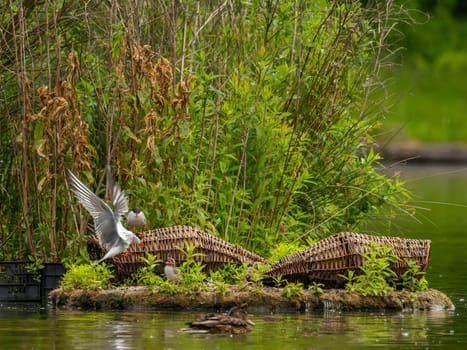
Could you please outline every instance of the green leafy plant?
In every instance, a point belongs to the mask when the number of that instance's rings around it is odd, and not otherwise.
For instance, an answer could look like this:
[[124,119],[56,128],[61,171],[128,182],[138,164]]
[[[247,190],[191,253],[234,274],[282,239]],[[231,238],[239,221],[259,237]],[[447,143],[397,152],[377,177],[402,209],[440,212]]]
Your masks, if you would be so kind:
[[277,244],[273,245],[270,252],[270,256],[269,256],[268,260],[271,264],[277,262],[284,257],[290,255],[306,248],[307,246],[303,245],[302,243],[296,242],[295,243],[289,242],[280,242]]
[[285,296],[289,298],[301,296],[303,293],[303,283],[301,283],[287,282],[283,288],[282,292]]
[[229,293],[232,285],[240,286],[240,288],[245,288],[248,284],[248,279],[250,267],[245,263],[239,265],[235,264],[226,264],[219,269],[210,271],[208,281],[216,286],[216,291],[222,295],[225,295]]
[[185,256],[185,260],[180,266],[180,273],[182,277],[180,282],[181,286],[185,289],[190,292],[204,290],[208,287],[205,282],[207,278],[206,274],[204,272],[204,268],[205,266],[203,262],[194,258],[204,256],[204,254],[194,252],[196,249],[196,245],[190,243],[186,243],[185,249],[181,249]]
[[220,268],[214,271],[210,271],[210,275],[209,280],[213,282],[222,282],[233,285],[238,285],[247,283],[247,280],[249,272],[249,266],[245,263],[239,265],[235,264],[226,264]]
[[417,291],[422,291],[428,289],[428,282],[425,277],[425,273],[420,271],[419,265],[415,261],[408,259],[404,259],[405,263],[407,264],[407,268],[405,272],[401,275],[402,283],[401,281],[402,289],[414,292]]
[[364,259],[364,261],[360,269],[360,273],[358,274],[351,270],[347,271],[347,275],[340,275],[347,281],[345,288],[350,291],[361,293],[362,295],[383,296],[388,292],[394,290],[396,286],[397,275],[391,268],[390,266],[401,259],[396,255],[391,253],[392,248],[379,245],[371,241],[370,246],[364,247],[368,250],[361,254]]
[[201,261],[187,260],[180,265],[180,273],[182,277],[180,284],[185,287],[187,291],[195,292],[196,291],[204,290],[207,288],[206,283],[205,284],[207,277],[204,271],[205,264]]
[[231,285],[225,282],[218,280],[213,280],[211,283],[213,284],[215,288],[214,290],[221,295],[225,296],[225,295],[229,294],[230,290],[231,290],[230,287]]
[[316,295],[319,295],[323,293],[324,291],[323,289],[324,285],[325,284],[313,282],[308,288],[310,290]]
[[157,286],[159,292],[167,294],[172,295],[185,291],[186,291],[186,289],[179,285],[173,282],[163,279],[159,280]]
[[111,287],[111,281],[114,276],[112,271],[109,269],[105,263],[98,264],[93,263],[89,264],[77,265],[72,264],[63,277],[61,282],[61,286],[64,290],[77,289],[106,289]]
[[352,292],[356,291],[357,289],[355,286],[357,282],[357,275],[356,275],[354,270],[348,270],[346,275],[338,275],[346,281],[345,288],[346,289]]
[[157,256],[150,253],[147,253],[145,257],[142,257],[140,258],[142,262],[146,264],[145,268],[146,270],[154,272],[157,267],[159,266],[162,261],[161,260],[157,258]]
[[161,260],[151,253],[146,253],[148,254],[144,257],[139,258],[146,265],[140,268],[127,279],[124,283],[124,285],[152,285],[156,285],[160,284],[163,278],[155,273],[156,268],[161,264]]
[[276,287],[280,287],[286,282],[283,278],[282,275],[277,275],[279,276],[273,277],[274,286],[275,285]]
[[33,278],[36,282],[40,282],[41,280],[41,272],[44,267],[44,263],[42,259],[35,259],[31,256],[29,256],[29,258],[31,262],[25,265],[25,269],[30,273],[33,274]]
[[263,281],[266,271],[268,271],[270,267],[270,265],[269,264],[261,263],[256,263],[255,265],[249,268],[248,273],[248,279],[250,283],[250,284],[253,288],[253,291],[257,291],[261,289],[263,286]]
[[89,257],[89,255],[86,248],[82,247],[77,253],[72,253],[67,251],[67,248],[65,251],[65,255],[62,259],[62,262],[66,269],[68,269],[74,264],[78,265],[87,264],[91,264],[92,262]]

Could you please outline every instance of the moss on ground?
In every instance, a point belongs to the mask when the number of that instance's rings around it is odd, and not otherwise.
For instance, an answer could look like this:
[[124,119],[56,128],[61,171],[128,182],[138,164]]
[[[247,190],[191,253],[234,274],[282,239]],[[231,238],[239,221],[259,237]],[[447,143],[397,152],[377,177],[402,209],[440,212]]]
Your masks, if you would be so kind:
[[232,288],[229,293],[222,295],[212,291],[208,291],[192,293],[180,293],[172,295],[157,292],[150,287],[120,287],[103,290],[69,290],[57,289],[49,293],[49,299],[53,306],[59,308],[72,308],[102,310],[108,310],[123,309],[127,310],[140,309],[196,309],[200,310],[219,309],[227,309],[234,305],[247,304],[250,311],[263,312],[286,312],[324,310],[344,311],[349,310],[404,310],[408,309],[421,310],[448,310],[455,309],[452,301],[443,293],[434,289],[430,289],[420,292],[393,291],[382,297],[366,296],[344,290],[336,289],[325,290],[322,294],[315,294],[311,291],[305,289],[301,295],[289,298],[285,296],[282,289],[269,287],[249,290]]

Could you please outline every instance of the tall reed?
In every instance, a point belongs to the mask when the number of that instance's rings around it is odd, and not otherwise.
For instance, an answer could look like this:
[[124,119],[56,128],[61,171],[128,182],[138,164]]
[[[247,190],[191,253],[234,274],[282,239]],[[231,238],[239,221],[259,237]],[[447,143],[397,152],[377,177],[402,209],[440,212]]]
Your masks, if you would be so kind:
[[73,259],[80,254],[87,225],[85,215],[68,194],[64,174],[64,167],[71,167],[103,197],[103,168],[110,164],[130,196],[131,206],[141,207],[147,214],[150,227],[191,224],[257,252],[266,253],[278,242],[308,241],[341,230],[356,229],[363,218],[376,213],[386,204],[403,211],[409,194],[398,179],[391,179],[376,172],[379,158],[371,149],[373,133],[380,117],[367,96],[378,86],[377,75],[385,56],[386,37],[394,27],[392,0],[363,8],[360,1],[230,1],[198,2],[116,0],[88,3],[44,0],[44,7],[29,1],[3,4],[6,15],[0,22],[4,35],[0,42],[0,64],[7,69],[0,73],[6,83],[2,95],[2,146],[12,150],[2,158],[0,189],[14,205],[0,206],[2,243],[0,257],[21,257],[27,254],[48,260]]

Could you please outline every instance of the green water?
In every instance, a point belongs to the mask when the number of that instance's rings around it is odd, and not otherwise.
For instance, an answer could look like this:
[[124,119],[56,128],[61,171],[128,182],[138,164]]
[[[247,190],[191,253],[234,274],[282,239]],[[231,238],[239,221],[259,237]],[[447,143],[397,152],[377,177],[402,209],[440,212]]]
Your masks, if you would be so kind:
[[178,332],[186,323],[200,314],[149,312],[116,312],[112,313],[67,311],[29,312],[11,310],[0,314],[0,336],[2,349],[81,349],[85,350],[104,349],[281,349],[337,349],[344,345],[349,349],[357,349],[377,347],[387,348],[424,349],[440,345],[465,348],[455,324],[456,315],[452,312],[422,313],[401,313],[389,315],[364,313],[340,314],[252,315],[252,319],[256,324],[253,331],[247,335],[235,336],[205,335],[192,335]]
[[[200,313],[147,311],[141,312],[93,312],[58,310],[47,310],[31,307],[4,305],[0,306],[0,349],[83,349],[87,350],[126,349],[210,349],[339,349],[343,347],[347,349],[467,349],[467,286],[467,275],[464,270],[467,266],[467,255],[464,250],[467,245],[467,168],[417,167],[405,167],[400,169],[417,196],[415,204],[427,208],[420,217],[422,223],[398,218],[393,224],[391,232],[409,237],[432,239],[432,254],[427,277],[431,286],[447,293],[456,305],[456,311],[377,313],[347,313],[331,312],[323,313],[275,315],[255,314],[249,316],[256,323],[252,332],[243,336],[193,335],[178,332],[187,322],[199,317]],[[367,229],[377,229],[377,223],[372,222]]]
[[401,173],[408,187],[413,191],[414,199],[411,204],[418,207],[417,218],[420,222],[404,217],[398,218],[391,229],[392,234],[401,236],[432,240],[431,261],[426,275],[431,287],[442,290],[450,296],[459,309],[463,309],[463,300],[467,298],[467,275],[465,271],[467,264],[467,166],[462,167],[446,166],[421,166],[401,166],[393,170]]

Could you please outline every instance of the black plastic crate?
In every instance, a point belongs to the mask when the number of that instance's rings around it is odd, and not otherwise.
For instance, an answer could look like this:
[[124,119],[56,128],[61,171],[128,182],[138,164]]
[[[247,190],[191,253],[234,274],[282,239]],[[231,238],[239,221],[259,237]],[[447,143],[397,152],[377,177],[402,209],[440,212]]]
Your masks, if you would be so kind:
[[47,303],[48,293],[53,290],[59,287],[62,278],[66,271],[62,263],[46,263],[42,271],[41,280],[41,287],[42,303],[45,304]]
[[30,262],[17,261],[15,262],[0,262],[0,302],[40,302],[45,305],[50,291],[59,287],[62,278],[66,271],[62,263],[45,263],[43,268],[40,272],[40,282],[34,280],[35,275],[27,271],[26,267]]
[[13,285],[0,285],[0,302],[20,302],[24,301],[31,302],[37,302],[41,301],[40,288],[39,284],[21,285],[17,285],[11,284]]
[[41,288],[40,283],[34,280],[34,275],[26,270],[26,266],[30,262],[0,262],[0,301],[41,301]]

